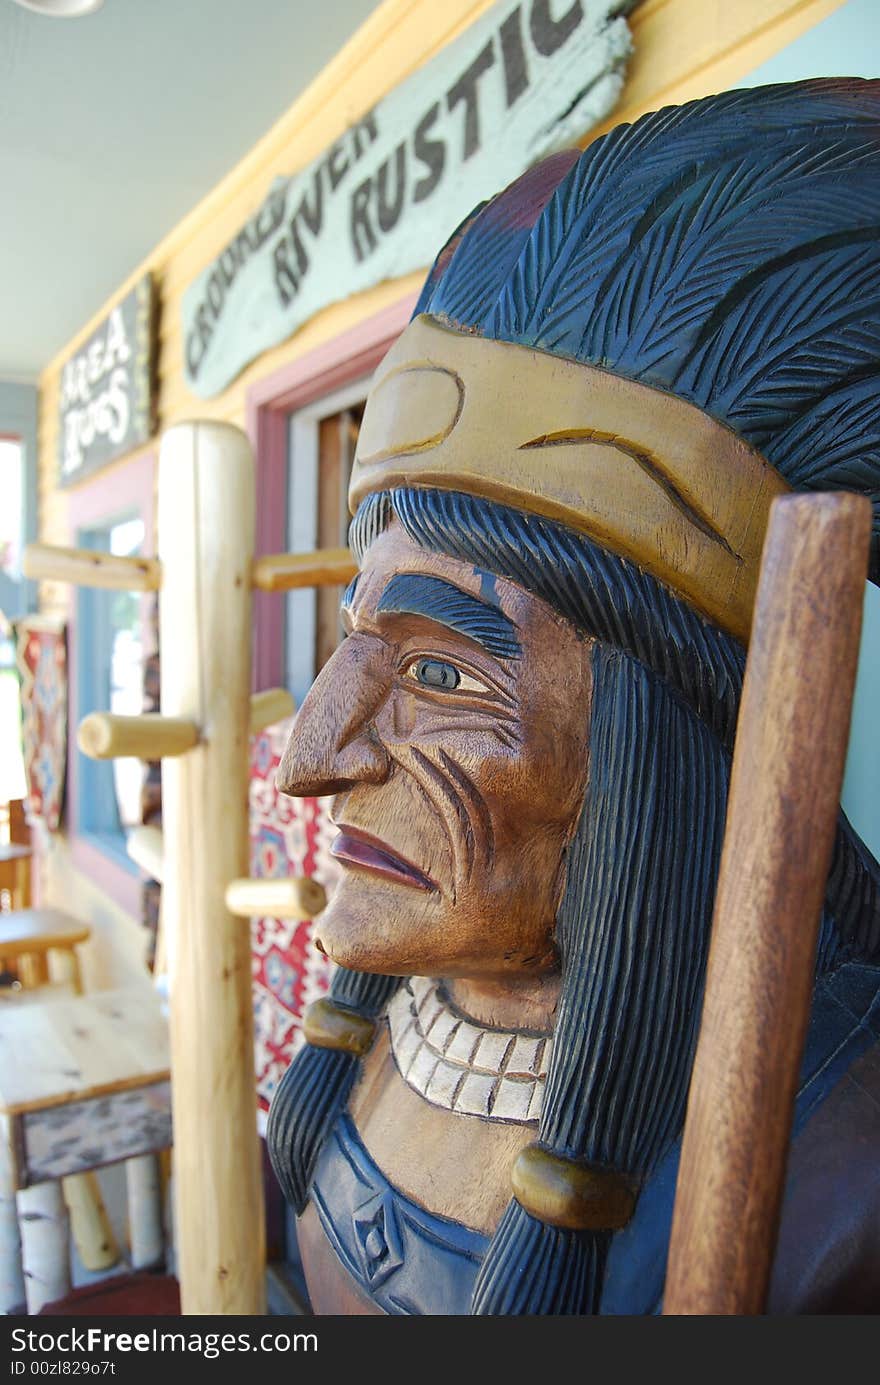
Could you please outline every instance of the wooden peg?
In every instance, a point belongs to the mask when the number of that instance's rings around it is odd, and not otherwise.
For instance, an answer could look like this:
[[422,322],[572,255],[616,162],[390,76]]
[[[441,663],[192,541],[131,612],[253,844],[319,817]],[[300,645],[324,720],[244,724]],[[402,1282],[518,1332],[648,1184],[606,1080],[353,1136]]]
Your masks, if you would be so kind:
[[268,727],[293,715],[296,706],[292,696],[287,690],[280,688],[273,688],[252,695],[250,701],[250,733],[256,734]]
[[126,850],[130,858],[152,879],[162,883],[164,876],[164,839],[162,829],[156,826],[145,825],[135,828],[127,835]]
[[818,928],[837,820],[858,651],[871,515],[866,498],[843,493],[793,496],[774,501],[764,550],[737,734],[701,1026],[690,1091],[671,1236],[664,1306],[664,1314],[760,1314],[764,1308],[775,1243],[796,1088],[810,1006]]
[[312,918],[321,912],[326,904],[326,892],[317,880],[305,878],[259,879],[245,878],[231,881],[226,890],[226,905],[232,914],[243,917]]
[[336,548],[304,553],[284,553],[276,555],[265,555],[255,559],[252,570],[252,585],[264,591],[273,592],[314,586],[346,584],[358,572],[357,560],[348,548]]
[[33,543],[25,547],[22,558],[22,571],[30,579],[66,582],[72,585],[129,591],[151,591],[160,589],[162,579],[161,566],[158,560],[145,557],[119,556],[104,552]]
[[143,760],[155,760],[180,755],[192,749],[199,741],[199,728],[192,720],[151,713],[134,716],[124,716],[98,712],[87,715],[79,725],[77,740],[80,751],[94,759],[109,759],[130,756]]

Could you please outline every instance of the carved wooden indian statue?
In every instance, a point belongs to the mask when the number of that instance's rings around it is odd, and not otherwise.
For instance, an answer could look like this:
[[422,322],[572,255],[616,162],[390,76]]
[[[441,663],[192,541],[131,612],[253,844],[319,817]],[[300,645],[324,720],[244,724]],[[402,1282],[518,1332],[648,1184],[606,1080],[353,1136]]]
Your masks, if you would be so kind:
[[[347,637],[315,683],[297,718],[277,781],[288,794],[332,795],[342,880],[317,927],[322,947],[339,964],[330,995],[307,1015],[307,1043],[278,1087],[268,1131],[276,1173],[300,1217],[301,1248],[317,1312],[532,1314],[656,1312],[661,1302],[679,1144],[696,1038],[737,711],[768,506],[788,489],[850,489],[880,495],[880,84],[840,80],[739,91],[657,113],[539,165],[471,216],[438,256],[412,321],[380,368],[367,404],[352,482],[352,542],[362,566],[342,601]],[[821,933],[770,1311],[880,1309],[879,1050],[880,867],[841,814]],[[880,579],[880,516],[874,523],[872,580]]]

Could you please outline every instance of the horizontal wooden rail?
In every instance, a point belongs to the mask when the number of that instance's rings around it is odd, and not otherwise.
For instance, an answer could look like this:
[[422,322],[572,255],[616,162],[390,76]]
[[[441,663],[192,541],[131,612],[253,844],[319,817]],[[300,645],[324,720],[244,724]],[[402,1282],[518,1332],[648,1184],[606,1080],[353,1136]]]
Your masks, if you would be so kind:
[[145,825],[134,829],[129,833],[126,843],[126,850],[129,857],[152,879],[162,883],[164,879],[164,839],[162,830],[159,826]]
[[347,583],[358,571],[357,560],[348,548],[328,549],[305,553],[285,553],[274,555],[264,555],[254,560],[252,571],[252,584],[263,591],[274,592],[306,587]]
[[287,690],[280,688],[273,688],[252,695],[250,699],[250,731],[254,735],[268,727],[291,716],[295,710],[295,703],[293,697]]
[[189,719],[168,717],[154,713],[135,716],[122,716],[97,711],[85,717],[79,726],[77,740],[80,750],[92,759],[109,759],[130,756],[145,760],[157,760],[186,753],[199,743],[200,736],[199,727]]
[[244,917],[311,918],[320,913],[326,905],[326,891],[316,880],[306,878],[250,879],[246,878],[232,881],[226,888],[225,903],[231,913]]
[[157,591],[161,585],[161,565],[156,558],[123,556],[93,550],[70,548],[35,543],[25,546],[22,559],[22,569],[25,576],[33,580],[46,580],[69,583],[78,586],[134,591]]

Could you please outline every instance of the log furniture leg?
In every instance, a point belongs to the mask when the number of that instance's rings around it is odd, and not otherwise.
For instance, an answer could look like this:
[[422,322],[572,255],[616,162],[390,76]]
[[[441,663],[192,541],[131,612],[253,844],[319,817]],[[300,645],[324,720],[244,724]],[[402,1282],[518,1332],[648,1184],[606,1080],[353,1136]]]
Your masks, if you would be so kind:
[[54,1302],[66,1296],[71,1288],[69,1237],[69,1221],[60,1182],[53,1180],[24,1189],[18,1193],[18,1209],[27,1310],[30,1315],[37,1314],[46,1303]]
[[151,1269],[163,1264],[165,1257],[160,1169],[158,1156],[151,1154],[127,1160],[125,1165],[127,1193],[131,1266],[134,1270]]
[[9,1314],[22,1311],[25,1301],[25,1287],[23,1275],[21,1246],[16,1198],[16,1184],[11,1139],[10,1122],[4,1114],[0,1113],[0,1313]]
[[97,1272],[110,1268],[119,1261],[119,1247],[105,1207],[96,1174],[90,1173],[71,1175],[62,1180],[62,1189],[70,1220],[70,1230],[80,1259],[87,1270]]

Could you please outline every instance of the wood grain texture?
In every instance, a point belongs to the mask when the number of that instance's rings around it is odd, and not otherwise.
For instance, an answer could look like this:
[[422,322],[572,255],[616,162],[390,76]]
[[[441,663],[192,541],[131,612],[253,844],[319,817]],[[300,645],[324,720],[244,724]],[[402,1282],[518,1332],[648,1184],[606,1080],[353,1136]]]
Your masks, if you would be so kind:
[[247,781],[250,707],[251,587],[254,523],[254,467],[246,437],[237,429],[213,423],[180,424],[163,436],[159,468],[159,545],[164,577],[160,601],[163,714],[191,719],[204,731],[199,745],[185,755],[166,761],[163,771],[164,882],[163,918],[169,973],[179,1265],[183,1314],[261,1314],[264,1310],[263,1200],[257,1132],[249,930],[225,906],[225,886],[248,871]]
[[796,1085],[810,1005],[817,934],[838,811],[859,639],[871,512],[867,499],[846,494],[787,497],[774,503],[765,548],[738,728],[701,1027],[691,1086],[670,1247],[664,1310],[665,1314],[755,1314],[763,1312],[776,1235]]
[[168,1047],[167,1030],[158,995],[147,981],[139,985],[51,1002],[4,1005],[0,1010],[0,1108],[11,1114],[46,1109],[93,1096],[99,1097],[168,1078]]

